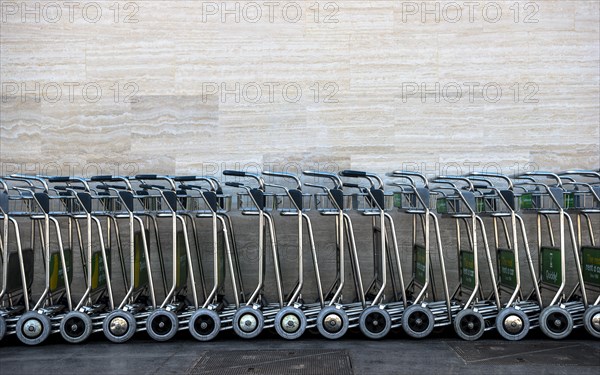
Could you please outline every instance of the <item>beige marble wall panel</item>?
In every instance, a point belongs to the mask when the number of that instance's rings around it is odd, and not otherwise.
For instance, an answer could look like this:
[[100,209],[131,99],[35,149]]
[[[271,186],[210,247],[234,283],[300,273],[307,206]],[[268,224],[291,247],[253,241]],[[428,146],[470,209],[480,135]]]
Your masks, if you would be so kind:
[[[296,172],[304,168],[360,168],[383,172],[404,167],[435,173],[458,168],[499,167],[506,172],[521,169],[599,168],[600,162],[600,34],[598,1],[479,1],[471,19],[464,2],[436,1],[383,1],[281,2],[269,20],[267,5],[257,1],[263,16],[256,22],[250,1],[97,1],[103,14],[96,23],[82,17],[81,8],[90,3],[82,0],[72,22],[63,6],[63,16],[55,23],[2,13],[0,25],[0,79],[3,91],[0,106],[0,159],[2,173],[15,171],[95,174],[148,172],[173,173],[217,173],[226,168],[287,168]],[[503,94],[495,102],[481,90],[484,85],[499,85]],[[81,91],[88,84],[103,90],[97,101]],[[60,84],[64,97],[52,101],[52,84]],[[429,92],[422,101],[421,90],[434,88],[440,85],[439,101]],[[40,101],[20,89],[40,86]],[[241,10],[237,15],[214,12],[215,6]],[[65,83],[77,83],[74,98],[67,98]],[[296,4],[301,8],[301,17],[291,23]],[[30,8],[50,1],[24,1]],[[469,97],[467,82],[479,85]],[[464,5],[458,20],[454,3]],[[455,85],[461,89],[462,96],[455,101]],[[12,2],[2,1],[2,12]],[[286,5],[291,7],[285,15],[281,10]]]

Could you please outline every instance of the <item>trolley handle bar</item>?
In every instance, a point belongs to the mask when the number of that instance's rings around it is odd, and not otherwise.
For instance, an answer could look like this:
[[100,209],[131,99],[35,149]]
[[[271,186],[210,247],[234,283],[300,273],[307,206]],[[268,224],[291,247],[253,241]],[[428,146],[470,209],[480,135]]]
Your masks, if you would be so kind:
[[72,182],[77,181],[67,176],[50,176],[52,177],[47,177],[48,182],[53,183],[59,183]]
[[[176,190],[176,186],[174,182],[170,177],[166,176],[159,175],[153,174],[139,174],[134,177],[135,180],[164,180],[168,182],[172,189],[172,190]],[[157,187],[157,185],[148,185],[151,186]],[[160,187],[161,190],[165,187]],[[143,185],[145,184],[140,184]]]
[[366,189],[368,189],[364,187],[359,185],[359,184],[354,183],[350,183],[344,182],[343,185],[344,187],[355,188],[361,190],[361,191]]
[[502,174],[497,173],[479,172],[473,172],[469,174],[469,176],[484,177],[492,178],[496,178],[504,180],[508,185],[509,189],[512,190],[513,188],[513,183],[511,179],[507,176]]
[[367,172],[362,171],[350,170],[344,170],[339,172],[339,175],[343,177],[348,177],[357,178],[366,177],[368,176]]
[[225,176],[228,176],[245,177],[253,179],[258,183],[260,190],[265,190],[264,181],[261,176],[260,176],[256,174],[242,171],[232,170],[225,170],[221,173]]
[[50,183],[79,183],[83,185],[84,190],[89,191],[90,189],[88,183],[85,179],[80,177],[58,176],[38,176],[41,178],[45,179]]
[[198,185],[182,184],[181,183],[178,187],[182,190],[202,190],[209,191],[206,188]]
[[43,187],[43,190],[47,192],[49,188],[47,183],[44,179],[37,176],[20,174],[12,174],[10,177],[11,179],[25,181],[32,186],[34,186],[32,182],[30,181],[36,181],[41,183]]
[[600,172],[591,170],[570,170],[563,172],[559,173],[559,176],[570,175],[575,175],[587,177],[594,177],[599,179],[600,181]]
[[225,185],[231,187],[241,188],[245,188],[246,186],[244,184],[236,182],[225,182]]
[[134,179],[139,180],[155,180],[159,179],[157,174],[139,174],[137,175],[135,175]]
[[85,187],[79,186],[71,186],[61,185],[57,185],[52,187],[54,188],[54,189],[62,191],[75,190],[81,190],[86,191]]
[[376,174],[364,171],[348,170],[344,170],[338,173],[340,176],[354,178],[364,178],[368,180],[372,188],[376,188],[374,181],[375,180],[378,185],[377,189],[384,190],[384,183],[382,179]]
[[289,173],[281,172],[263,171],[262,174],[266,176],[277,177],[283,178],[285,179],[294,180],[296,183],[296,188],[297,190],[301,190],[302,185],[300,180],[296,175]]
[[524,173],[518,177],[525,176],[536,176],[545,177],[550,179],[554,179],[557,183],[556,186],[558,187],[562,187],[562,183],[561,179],[557,174],[549,172],[537,171],[533,171],[535,172],[528,172]]
[[389,177],[402,177],[410,180],[414,183],[413,179],[409,177],[416,177],[423,181],[424,184],[427,189],[429,186],[429,182],[424,174],[417,172],[411,171],[397,170],[390,173],[385,173]]
[[440,179],[443,180],[449,180],[462,181],[467,183],[469,190],[473,191],[474,189],[472,181],[465,177],[459,176],[439,176],[434,179],[436,180]]
[[[170,178],[176,182],[185,182],[196,181],[201,182],[203,181],[209,184],[211,189],[209,190],[216,191],[217,189],[218,183],[215,182],[213,178],[204,176],[175,176]],[[203,189],[205,188],[200,188]]]
[[229,176],[246,177],[247,175],[247,173],[243,171],[231,170],[225,170],[221,173],[225,176]]
[[494,185],[477,184],[473,184],[474,191],[475,190],[483,190],[481,189],[487,190],[491,189],[493,186]]
[[[341,180],[338,175],[332,173],[324,172],[313,171],[307,170],[309,171],[303,171],[303,174],[307,176],[314,177],[322,178],[326,178],[330,180],[334,183],[334,187],[338,189],[339,189],[343,186],[343,182]],[[310,186],[312,185],[305,184],[305,185]],[[322,186],[318,186],[316,187],[320,187]]]
[[196,176],[173,176],[175,177],[171,177],[171,179],[178,182],[194,181],[198,180]]
[[[94,182],[98,182],[102,183],[106,185],[107,182],[121,182],[125,184],[125,186],[112,185],[113,188],[123,190],[133,190],[130,181],[128,177],[117,176],[105,175],[99,175],[97,176],[93,176],[90,180]],[[96,187],[100,189],[100,186]],[[107,188],[103,190],[108,190]]]
[[146,183],[138,185],[140,188],[146,190],[165,190],[166,188],[165,186],[153,184],[144,184]]
[[128,189],[126,186],[122,185],[103,184],[101,185],[97,185],[96,187],[97,189],[106,190],[111,190],[109,189],[118,190],[126,190]]
[[318,188],[326,192],[327,190],[328,192],[329,188],[325,186],[312,183],[305,182],[304,185],[310,187]]
[[90,179],[90,181],[97,182],[105,182],[103,181],[109,182],[113,182],[117,180],[111,175],[98,175],[96,176],[92,176]]

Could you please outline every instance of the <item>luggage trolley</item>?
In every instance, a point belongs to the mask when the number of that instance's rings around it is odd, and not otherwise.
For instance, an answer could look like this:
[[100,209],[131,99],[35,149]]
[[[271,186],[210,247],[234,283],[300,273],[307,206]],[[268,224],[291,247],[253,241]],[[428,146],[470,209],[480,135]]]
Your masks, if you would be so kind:
[[[495,273],[490,252],[483,220],[477,213],[477,201],[472,181],[465,177],[455,176],[438,176],[430,182],[441,187],[432,190],[435,194],[437,211],[444,217],[454,219],[456,230],[456,242],[459,280],[456,288],[450,298],[461,305],[461,311],[454,316],[453,323],[455,330],[459,337],[465,340],[475,340],[481,337],[484,332],[494,328],[497,315],[501,307],[496,281]],[[490,298],[485,298],[480,275],[479,242],[477,234],[479,230],[481,234],[487,268],[490,278],[491,294]],[[463,248],[463,232],[467,235],[468,249]],[[457,186],[462,181],[462,187]],[[467,298],[462,297],[466,294]]]
[[[412,337],[419,338],[427,336],[437,327],[451,326],[454,317],[460,311],[461,307],[457,301],[450,298],[443,248],[438,218],[431,206],[432,199],[428,179],[420,173],[408,171],[395,171],[388,174],[389,177],[399,178],[405,181],[389,184],[400,188],[400,190],[394,193],[394,205],[402,212],[412,215],[412,241],[411,245],[412,259],[411,280],[407,287],[408,299],[412,304],[405,310],[402,325],[405,332]],[[432,230],[435,235],[434,239],[438,257],[440,278],[443,290],[443,298],[438,299],[431,255],[432,242],[431,235]],[[463,322],[468,325],[473,322]]]
[[[127,177],[115,176],[94,176],[90,180],[98,184],[95,188],[101,192],[105,200],[106,214],[114,225],[115,239],[120,249],[122,243],[128,244],[122,250],[128,249],[128,254],[123,251],[119,252],[123,280],[125,287],[125,293],[120,303],[103,319],[102,330],[106,338],[115,343],[122,343],[131,339],[136,332],[144,329],[149,312],[156,309],[156,301],[151,262],[148,243],[149,231],[146,227],[143,216],[148,213],[143,207],[147,202],[148,193],[142,190],[135,190],[131,183],[131,179]],[[128,255],[129,259],[125,259],[123,255]]]
[[[583,324],[586,330],[595,338],[600,338],[600,248],[595,241],[599,234],[598,227],[594,230],[593,217],[598,218],[600,213],[600,172],[579,170],[577,171],[568,171],[558,174],[563,180],[569,177],[576,177],[573,181],[562,183],[566,186],[574,186],[567,195],[568,201],[573,201],[572,205],[567,204],[568,211],[573,211],[577,219],[577,247],[581,261],[582,275],[585,285],[577,284],[568,297],[569,301],[576,300],[587,301],[588,305],[583,316]],[[579,291],[580,295],[575,294]]]
[[[328,292],[324,294],[325,306],[317,317],[317,328],[322,336],[329,339],[337,339],[343,337],[349,328],[357,327],[361,312],[367,308],[356,247],[351,219],[345,211],[352,200],[352,195],[344,195],[343,188],[343,183],[338,175],[330,173],[313,171],[304,171],[303,174],[310,177],[323,178],[333,183],[333,188],[323,185],[305,182],[304,185],[321,189],[323,193],[315,193],[315,205],[320,214],[324,216],[331,216],[335,218],[336,251],[336,277]],[[344,256],[346,245],[349,253],[356,296],[356,302],[348,303],[342,303],[342,294],[345,284],[345,261]]]
[[[375,174],[362,171],[345,170],[338,173],[341,177],[361,179],[368,181],[368,186],[344,182],[345,187],[358,189],[359,193],[355,195],[356,199],[356,207],[360,214],[371,219],[371,226],[373,237],[373,278],[366,291],[365,298],[369,306],[360,314],[359,327],[362,333],[368,338],[377,339],[385,337],[394,325],[401,321],[404,312],[407,307],[407,301],[398,246],[393,218],[386,212],[393,207],[393,195],[385,193],[383,181]],[[392,282],[393,298],[386,301],[385,293],[388,282],[388,273]],[[400,287],[396,286],[396,278],[399,279]]]
[[[539,273],[538,284],[533,287],[532,296],[538,294],[544,303],[539,319],[539,325],[542,331],[549,337],[555,339],[566,338],[572,331],[574,327],[583,325],[583,314],[587,304],[586,294],[582,293],[579,300],[568,299],[565,292],[567,276],[566,259],[566,236],[568,231],[575,261],[575,271],[579,282],[575,288],[585,291],[576,237],[572,220],[564,208],[572,205],[572,194],[564,188],[561,178],[556,174],[548,172],[529,172],[514,178],[519,182],[514,185],[525,190],[522,194],[524,205],[523,210],[536,212],[537,222],[537,248],[539,264]],[[548,304],[544,299],[543,290],[548,290],[552,298]],[[553,222],[552,216],[558,221],[558,230]],[[558,241],[554,236],[558,232]]]
[[[60,332],[64,340],[70,343],[80,343],[84,341],[94,332],[102,331],[102,323],[108,312],[114,311],[114,304],[110,271],[110,263],[111,257],[105,246],[101,222],[96,215],[94,209],[100,206],[105,197],[92,193],[86,179],[71,177],[50,177],[45,179],[50,183],[63,183],[67,185],[56,185],[52,187],[62,195],[73,198],[66,201],[70,215],[70,227],[75,224],[81,256],[82,269],[86,288],[73,310],[67,313],[60,322]],[[93,234],[97,236],[98,242],[94,241]],[[81,231],[84,223],[85,235]],[[99,246],[94,246],[95,242]]]
[[[33,279],[34,252],[32,248],[23,249],[21,241],[21,233],[18,221],[11,214],[11,200],[23,203],[24,199],[19,191],[11,195],[12,188],[7,182],[13,178],[0,178],[0,214],[2,225],[0,232],[1,287],[0,294],[0,341],[8,334],[15,334],[17,321],[21,315],[30,310],[30,292]],[[12,236],[15,240],[13,245]]]
[[[51,333],[58,333],[60,329],[60,323],[65,314],[73,310],[71,291],[71,284],[73,277],[73,258],[72,247],[65,248],[58,218],[63,217],[69,217],[68,206],[74,203],[74,198],[59,195],[51,194],[51,190],[44,179],[36,176],[18,175],[13,175],[12,178],[28,182],[26,187],[12,187],[21,192],[21,211],[13,212],[17,216],[29,216],[31,224],[30,245],[34,250],[37,240],[41,243],[42,260],[44,271],[44,290],[30,309],[18,318],[15,328],[15,332],[19,340],[26,345],[37,345],[45,341]],[[56,242],[51,243],[51,232]],[[51,246],[56,246],[56,251],[51,250]],[[71,233],[72,226],[68,225]]]
[[[135,180],[139,183],[138,187],[144,191],[146,206],[146,215],[150,216],[156,228],[159,228],[158,224],[159,220],[163,220],[168,224],[171,249],[170,259],[171,265],[170,278],[163,301],[150,311],[145,324],[146,330],[149,336],[156,341],[167,341],[174,337],[178,330],[187,328],[187,324],[192,313],[197,310],[199,306],[195,272],[189,244],[187,223],[185,213],[181,214],[181,198],[185,203],[185,195],[180,191],[179,197],[175,182],[170,177],[150,174],[136,175]],[[161,240],[160,231],[156,230],[158,256],[164,256]],[[188,287],[190,286],[191,302],[188,297]],[[165,258],[160,258],[163,265]]]
[[[186,192],[187,211],[199,219],[211,219],[211,229],[213,268],[213,282],[209,292],[204,294],[204,303],[189,317],[188,328],[192,336],[199,341],[208,341],[214,339],[222,329],[231,329],[232,317],[240,306],[240,298],[238,285],[241,285],[241,275],[239,269],[239,259],[229,234],[232,227],[231,222],[226,213],[231,203],[231,195],[223,195],[218,182],[211,178],[199,176],[179,176],[172,179],[179,184],[178,188]],[[226,273],[225,256],[227,259],[235,304],[230,307],[225,298],[224,284]],[[198,244],[198,233],[194,228],[194,235]],[[201,261],[199,253],[197,261]]]
[[501,336],[508,340],[520,340],[524,338],[532,327],[537,327],[539,315],[543,304],[539,293],[528,296],[524,290],[521,275],[522,268],[520,258],[520,254],[524,253],[532,283],[537,286],[537,277],[530,250],[525,224],[519,213],[521,200],[521,195],[515,191],[512,180],[507,176],[499,174],[474,172],[467,177],[474,182],[474,188],[482,194],[476,197],[478,216],[492,218],[496,263],[498,292],[501,299],[502,308],[496,319],[496,327]]
[[[253,188],[238,182],[226,182],[225,185],[245,190],[245,193],[238,194],[238,202],[242,215],[258,216],[258,280],[256,288],[247,300],[246,305],[238,309],[233,318],[233,330],[241,338],[253,338],[259,335],[264,328],[269,328],[278,312],[284,308],[283,299],[283,291],[275,231],[272,217],[270,213],[274,206],[274,201],[272,193],[267,200],[264,181],[259,175],[241,171],[226,170],[221,173],[225,176],[233,176],[240,177],[255,181],[259,187]],[[268,304],[264,297],[264,285],[266,266],[265,246],[267,231],[269,236],[275,274],[275,279],[277,291],[277,303]]]
[[[276,208],[282,217],[293,217],[297,218],[298,258],[298,276],[294,287],[285,299],[285,307],[279,311],[275,317],[274,326],[279,336],[286,339],[295,339],[300,337],[308,327],[314,327],[317,317],[324,305],[323,293],[311,220],[305,212],[310,211],[312,195],[303,193],[300,179],[296,176],[288,173],[272,172],[264,171],[262,175],[294,182],[295,187],[290,189],[284,186],[270,183],[264,183],[268,187],[283,190],[284,193],[275,194]],[[313,266],[318,296],[318,303],[304,303],[302,296],[302,292],[304,285],[304,237],[302,237],[306,226]]]

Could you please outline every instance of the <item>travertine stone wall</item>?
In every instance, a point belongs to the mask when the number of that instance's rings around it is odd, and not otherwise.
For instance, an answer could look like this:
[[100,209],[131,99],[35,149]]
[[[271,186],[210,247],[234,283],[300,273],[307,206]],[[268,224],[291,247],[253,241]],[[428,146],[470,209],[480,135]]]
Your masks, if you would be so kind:
[[600,57],[599,2],[593,1],[352,1],[176,1],[148,0],[120,1],[1,1],[0,37],[2,98],[0,124],[0,173],[78,174],[155,172],[175,174],[216,173],[230,167],[285,169],[295,172],[302,168],[338,169],[348,167],[382,172],[402,168],[419,169],[429,174],[466,172],[471,169],[500,170],[509,174],[524,169],[599,168],[599,71]]

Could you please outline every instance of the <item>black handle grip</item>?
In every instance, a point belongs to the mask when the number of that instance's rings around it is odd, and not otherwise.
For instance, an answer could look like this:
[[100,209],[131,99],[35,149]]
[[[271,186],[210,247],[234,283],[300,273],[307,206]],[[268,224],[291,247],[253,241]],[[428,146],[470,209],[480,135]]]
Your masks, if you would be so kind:
[[481,184],[477,184],[473,185],[474,189],[489,189],[489,185]]
[[244,177],[246,176],[246,172],[241,171],[229,170],[224,170],[222,173],[223,175],[228,176],[233,176]]
[[166,189],[164,186],[151,184],[141,184],[138,186],[142,189],[148,190],[149,189],[157,189],[162,190]]
[[344,188],[345,187],[354,188],[359,188],[361,187],[357,184],[351,183],[343,183]]
[[53,187],[54,189],[63,191],[67,191],[67,189],[80,190],[84,191],[86,189],[82,186],[69,186],[61,185],[57,185]]
[[367,175],[367,173],[363,171],[349,170],[344,170],[340,172],[339,171],[339,175],[345,177],[366,177]]
[[208,190],[204,187],[199,185],[187,184],[179,184],[179,188],[185,190]]
[[179,181],[183,182],[184,181],[194,181],[197,179],[196,176],[175,176],[177,177],[173,177],[172,180],[176,181],[180,182]]
[[135,179],[142,180],[146,179],[149,180],[155,180],[157,179],[157,175],[155,174],[139,174],[135,176]]
[[48,180],[51,183],[71,182],[71,178],[67,176],[52,176],[54,177],[49,177]]
[[99,175],[97,176],[92,176],[90,179],[90,180],[95,182],[108,181],[114,181],[114,179],[112,175]]
[[235,187],[239,187],[237,188],[244,186],[243,184],[235,182],[226,182],[225,184],[226,186]]
[[127,190],[127,187],[124,185],[117,185],[107,184],[103,184],[101,185],[97,185],[96,187],[97,189],[106,190],[112,189],[121,190]]

